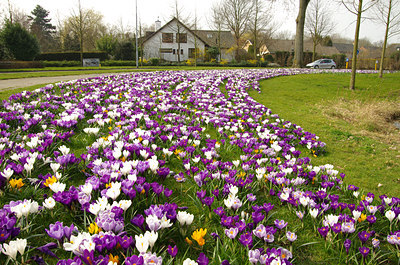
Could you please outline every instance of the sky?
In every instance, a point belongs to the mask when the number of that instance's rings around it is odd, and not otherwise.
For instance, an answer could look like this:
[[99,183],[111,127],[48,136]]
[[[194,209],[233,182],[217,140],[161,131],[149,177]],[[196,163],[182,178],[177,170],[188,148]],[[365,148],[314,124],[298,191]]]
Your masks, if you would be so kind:
[[[91,8],[98,11],[104,15],[104,21],[106,25],[122,25],[126,28],[134,29],[135,25],[135,0],[81,0],[81,4],[83,8]],[[16,8],[28,14],[36,7],[37,3],[50,12],[50,17],[54,26],[59,21],[72,14],[73,10],[77,10],[78,0],[69,0],[65,1],[57,0],[0,0],[0,8],[4,14],[7,9],[8,1]],[[170,19],[175,1],[176,0],[137,0],[138,10],[138,17],[142,23],[151,26],[158,18],[162,23],[162,25]],[[202,29],[210,29],[209,19],[208,15],[212,6],[220,1],[216,0],[178,0],[178,4],[189,18],[194,18],[196,13],[199,21],[198,27]],[[330,8],[332,18],[335,28],[333,32],[345,37],[353,39],[355,30],[355,22],[356,16],[347,11],[343,6],[333,4]],[[282,4],[283,0],[278,0],[273,9],[275,16],[275,21],[279,26],[278,31],[289,32],[295,35],[295,19],[297,15],[297,8],[296,3],[286,7]],[[362,23],[361,27],[360,38],[367,38],[372,42],[378,42],[383,39],[384,31],[384,26],[378,24],[367,20]],[[389,40],[390,43],[400,43],[400,35]]]

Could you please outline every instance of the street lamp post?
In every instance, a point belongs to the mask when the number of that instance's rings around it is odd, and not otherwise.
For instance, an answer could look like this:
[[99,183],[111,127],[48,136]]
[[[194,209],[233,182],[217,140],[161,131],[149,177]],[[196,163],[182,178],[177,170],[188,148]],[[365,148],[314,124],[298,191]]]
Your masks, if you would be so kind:
[[138,28],[137,30],[138,25],[136,24],[138,24],[137,13],[137,0],[136,1],[136,14],[135,19],[136,17],[136,21],[135,32],[136,30],[135,36],[136,54],[136,68],[138,68]]

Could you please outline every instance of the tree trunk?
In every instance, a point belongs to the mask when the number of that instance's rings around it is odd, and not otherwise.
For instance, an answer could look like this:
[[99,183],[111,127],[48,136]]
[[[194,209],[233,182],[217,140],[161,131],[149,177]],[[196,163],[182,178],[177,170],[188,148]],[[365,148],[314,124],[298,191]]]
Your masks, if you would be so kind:
[[379,69],[379,78],[382,78],[383,76],[383,68],[385,55],[387,43],[389,27],[390,25],[390,17],[392,6],[392,0],[389,1],[388,15],[386,25],[386,29],[385,34],[383,47],[382,48],[381,61]]
[[359,36],[360,26],[361,20],[362,8],[363,0],[359,0],[359,3],[357,15],[357,20],[355,36],[353,52],[352,61],[352,72],[351,77],[350,84],[349,88],[353,90],[355,89],[356,70],[357,64],[357,55]]
[[315,41],[313,41],[313,50],[312,61],[315,61],[316,53],[316,45],[317,45]]
[[82,13],[81,4],[80,0],[79,1],[79,29],[80,47],[80,56],[81,66],[83,66],[83,17]]
[[304,33],[304,27],[306,14],[306,10],[310,0],[299,0],[299,12],[296,21],[296,27],[295,48],[295,55],[293,63],[293,67],[297,67],[299,68],[303,67],[303,49],[304,43],[303,45]]

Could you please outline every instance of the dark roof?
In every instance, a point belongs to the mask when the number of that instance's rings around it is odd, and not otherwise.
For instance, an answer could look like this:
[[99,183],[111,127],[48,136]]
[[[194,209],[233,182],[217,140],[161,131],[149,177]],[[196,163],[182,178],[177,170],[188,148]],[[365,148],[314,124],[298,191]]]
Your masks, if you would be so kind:
[[391,44],[387,46],[387,51],[388,55],[390,55],[397,52],[398,51],[400,51],[400,43],[393,43],[395,44]]
[[333,46],[337,48],[336,49],[341,53],[346,54],[352,54],[353,52],[353,44],[341,43],[333,43]]
[[[280,40],[274,39],[276,40],[271,40],[269,46],[268,44],[267,48],[270,53],[274,53],[278,51],[284,51],[293,52],[295,47],[295,41],[293,40]],[[327,55],[327,56],[339,53],[339,52],[336,47],[332,46],[327,46],[317,45],[316,50],[317,53],[321,55]],[[313,50],[313,45],[312,41],[304,41],[304,45],[303,48],[305,52],[312,52]]]
[[[204,30],[195,30],[196,34],[203,40],[205,41],[208,46],[213,47],[218,47],[218,31]],[[235,41],[233,36],[231,32],[229,31],[220,31],[221,48],[228,48],[228,49],[235,45]]]

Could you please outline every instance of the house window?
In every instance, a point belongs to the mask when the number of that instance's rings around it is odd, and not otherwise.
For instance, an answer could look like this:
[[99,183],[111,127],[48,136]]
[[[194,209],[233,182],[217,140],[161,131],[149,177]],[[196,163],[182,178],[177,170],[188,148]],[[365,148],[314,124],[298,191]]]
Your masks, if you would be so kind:
[[213,35],[209,33],[208,35],[207,33],[207,38],[210,39],[214,36]]
[[[189,48],[188,50],[189,58],[195,58],[195,48]],[[197,53],[199,53],[199,49],[197,47]]]
[[181,55],[183,55],[183,49],[181,49]]
[[175,54],[176,52],[175,48],[174,50],[173,48],[172,53]]
[[187,34],[185,33],[176,33],[176,42],[179,43],[177,42],[182,43],[187,43]]
[[162,33],[162,42],[165,43],[173,43],[173,33]]
[[170,48],[160,48],[160,53],[171,53],[174,51]]

